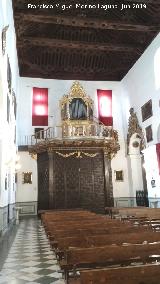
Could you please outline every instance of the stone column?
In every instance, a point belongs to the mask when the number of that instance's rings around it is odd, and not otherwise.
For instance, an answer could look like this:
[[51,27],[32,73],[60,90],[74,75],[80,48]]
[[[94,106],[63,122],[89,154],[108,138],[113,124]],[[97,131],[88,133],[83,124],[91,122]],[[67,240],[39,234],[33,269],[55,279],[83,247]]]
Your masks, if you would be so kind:
[[144,166],[143,167],[144,161],[144,155],[142,154],[141,158],[142,172],[143,186],[144,194],[145,202],[145,206],[148,207],[149,207],[148,192],[147,183],[146,174],[146,170]]
[[140,138],[137,138],[137,134],[133,134],[131,138],[130,137],[129,150],[129,156],[130,168],[130,172],[131,186],[129,192],[130,196],[132,200],[131,202],[131,206],[137,206],[136,199],[136,191],[143,191],[143,186],[142,167],[142,163],[140,151]]
[[132,188],[130,188],[130,197],[133,198],[132,204],[130,205],[134,206],[137,206],[136,201],[136,191],[142,191],[143,189],[143,184],[142,171],[141,156],[140,154],[138,155],[130,155],[131,174],[132,184]]

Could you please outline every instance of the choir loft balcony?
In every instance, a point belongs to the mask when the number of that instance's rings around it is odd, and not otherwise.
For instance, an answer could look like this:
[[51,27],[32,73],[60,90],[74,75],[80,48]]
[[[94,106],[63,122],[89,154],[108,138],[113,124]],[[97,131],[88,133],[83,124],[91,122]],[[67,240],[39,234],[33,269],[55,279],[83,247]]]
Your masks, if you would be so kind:
[[28,145],[30,153],[39,153],[47,151],[56,151],[57,149],[66,150],[73,150],[79,151],[79,149],[88,150],[98,150],[102,149],[109,157],[113,157],[119,149],[118,136],[118,132],[114,130],[112,126],[106,126],[96,118],[93,113],[94,107],[94,103],[92,99],[86,94],[83,88],[78,81],[75,81],[72,86],[68,94],[63,96],[59,103],[60,107],[61,117],[61,121],[60,125],[40,130],[32,135],[28,136],[29,135],[20,137],[19,145]]

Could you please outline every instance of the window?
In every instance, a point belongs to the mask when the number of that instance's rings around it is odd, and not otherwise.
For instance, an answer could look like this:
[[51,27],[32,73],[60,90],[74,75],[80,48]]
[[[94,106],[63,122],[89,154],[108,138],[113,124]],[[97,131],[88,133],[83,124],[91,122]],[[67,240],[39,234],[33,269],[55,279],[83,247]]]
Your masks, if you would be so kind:
[[48,126],[48,89],[44,88],[33,88],[32,108],[32,126]]
[[107,126],[111,126],[113,125],[112,110],[112,91],[110,90],[97,90],[98,108],[98,113],[99,121],[103,123],[103,124]]

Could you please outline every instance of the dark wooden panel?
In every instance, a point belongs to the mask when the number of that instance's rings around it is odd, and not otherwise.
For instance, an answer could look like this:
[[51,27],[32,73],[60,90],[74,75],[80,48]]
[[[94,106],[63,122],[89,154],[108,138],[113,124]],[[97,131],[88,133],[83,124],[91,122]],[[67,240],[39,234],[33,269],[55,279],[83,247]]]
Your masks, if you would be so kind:
[[38,201],[39,205],[39,209],[51,209],[74,208],[83,208],[96,211],[97,212],[103,212],[105,207],[104,186],[104,172],[103,153],[99,151],[96,157],[88,157],[83,154],[83,158],[77,158],[73,156],[65,158],[55,153],[49,153],[49,159],[47,154],[40,154],[38,159],[39,195]]
[[[65,173],[64,172],[65,178],[65,184],[66,200],[66,204],[67,208],[76,208],[80,207],[80,191],[79,174],[78,161],[76,161],[75,167],[69,168],[71,167],[67,167]],[[67,160],[66,163],[67,165]]]
[[38,161],[37,165],[38,163],[38,210],[47,209],[49,209],[49,169],[48,158],[48,154],[46,153],[41,153],[43,154],[38,154],[37,161]]

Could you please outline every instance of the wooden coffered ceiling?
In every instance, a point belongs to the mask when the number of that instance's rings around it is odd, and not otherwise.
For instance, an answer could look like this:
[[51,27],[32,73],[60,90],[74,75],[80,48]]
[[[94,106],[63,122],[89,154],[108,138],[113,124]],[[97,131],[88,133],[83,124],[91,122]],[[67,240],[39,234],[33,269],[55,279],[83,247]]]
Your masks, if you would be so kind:
[[121,1],[107,0],[87,0],[83,1],[69,0],[64,1],[58,0],[12,0],[17,41],[17,47],[20,75],[26,77],[32,77],[53,79],[106,80],[120,81],[138,59],[160,30],[160,0],[125,0]]

